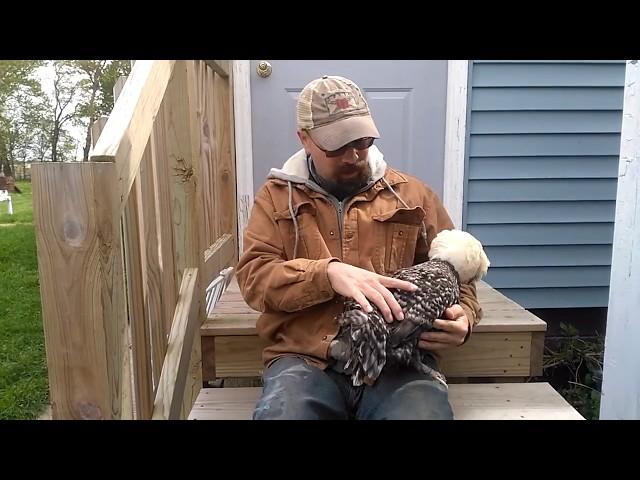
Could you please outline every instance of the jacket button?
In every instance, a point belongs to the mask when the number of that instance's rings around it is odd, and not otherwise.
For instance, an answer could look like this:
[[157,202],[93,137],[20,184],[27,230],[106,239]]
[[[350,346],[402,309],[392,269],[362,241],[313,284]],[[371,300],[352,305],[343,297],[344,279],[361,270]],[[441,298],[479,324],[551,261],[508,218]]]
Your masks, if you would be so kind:
[[331,231],[329,232],[332,237],[334,235],[334,231]]
[[323,338],[323,339],[325,342],[328,338],[329,337],[325,335]]
[[399,236],[403,236],[403,231],[399,231]]

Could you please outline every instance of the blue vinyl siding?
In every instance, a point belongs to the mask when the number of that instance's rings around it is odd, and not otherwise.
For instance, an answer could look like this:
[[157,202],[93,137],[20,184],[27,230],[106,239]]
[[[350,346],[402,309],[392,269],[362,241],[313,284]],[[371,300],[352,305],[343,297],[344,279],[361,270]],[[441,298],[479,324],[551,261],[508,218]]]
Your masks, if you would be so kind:
[[473,61],[470,66],[470,81],[463,220],[464,227],[484,243],[492,264],[485,281],[526,308],[597,307],[607,306],[616,193],[625,67],[624,61]]

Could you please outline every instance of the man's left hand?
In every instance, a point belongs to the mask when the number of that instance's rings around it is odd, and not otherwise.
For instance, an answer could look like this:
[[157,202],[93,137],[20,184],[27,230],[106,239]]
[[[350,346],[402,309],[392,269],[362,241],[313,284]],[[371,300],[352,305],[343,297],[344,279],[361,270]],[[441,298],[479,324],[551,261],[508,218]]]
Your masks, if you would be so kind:
[[466,314],[460,305],[456,304],[445,310],[446,319],[436,319],[433,324],[433,327],[442,331],[434,332],[426,332],[421,335],[418,347],[428,350],[434,351],[441,350],[460,345],[463,343],[468,331],[470,327]]

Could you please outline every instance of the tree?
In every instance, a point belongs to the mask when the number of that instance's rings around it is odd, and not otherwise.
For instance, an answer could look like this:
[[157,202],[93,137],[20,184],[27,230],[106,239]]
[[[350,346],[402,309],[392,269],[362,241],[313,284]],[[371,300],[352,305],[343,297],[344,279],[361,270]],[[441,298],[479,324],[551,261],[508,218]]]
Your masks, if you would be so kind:
[[51,151],[51,133],[53,129],[52,120],[48,115],[39,118],[39,124],[34,133],[30,147],[32,161],[43,162]]
[[77,150],[79,146],[79,141],[67,133],[63,131],[59,139],[58,146],[58,161],[74,161],[77,157]]
[[0,111],[2,111],[6,100],[21,86],[25,86],[39,90],[39,83],[31,76],[37,68],[43,65],[44,61],[25,60],[27,61],[15,60],[0,60]]
[[32,97],[43,96],[38,81],[32,76],[37,68],[45,62],[32,60],[22,61],[14,61],[0,60],[0,170],[7,175],[13,175],[17,153],[20,149],[24,150],[25,146],[22,136],[24,132],[32,131],[20,122],[23,101]]
[[114,104],[114,100],[113,91],[115,84],[120,77],[129,75],[131,71],[131,60],[112,60],[107,66],[101,79],[100,88],[102,96],[98,105],[98,116],[103,115],[108,115],[112,111]]
[[73,62],[78,71],[82,73],[83,78],[80,82],[84,95],[83,101],[80,102],[78,109],[78,120],[87,118],[85,143],[83,151],[83,161],[88,161],[89,153],[91,146],[91,128],[96,119],[100,116],[109,114],[113,107],[113,88],[118,78],[123,75],[127,75],[130,71],[130,62],[123,60],[82,60]]
[[64,125],[70,120],[78,115],[78,108],[73,108],[73,101],[79,91],[79,86],[73,77],[77,72],[72,62],[64,61],[56,61],[54,64],[55,75],[54,82],[54,112],[51,139],[51,161],[55,162],[61,160],[59,153],[59,146],[61,139],[65,137]]
[[7,99],[5,115],[0,119],[3,123],[5,141],[7,148],[7,159],[12,171],[15,172],[16,162],[23,162],[37,160],[42,161],[44,157],[37,154],[36,150],[38,146],[43,146],[48,152],[50,145],[50,121],[48,115],[50,111],[50,104],[47,98],[39,88],[21,87],[15,91],[11,98]]
[[99,91],[101,77],[107,64],[107,60],[81,60],[73,62],[78,70],[83,73],[85,77],[80,81],[80,85],[83,89],[85,94],[88,94],[88,98],[79,104],[78,111],[79,117],[88,117],[88,122],[86,129],[86,134],[85,145],[83,151],[83,161],[88,161],[89,151],[91,147],[91,127],[96,118],[96,102]]
[[[130,60],[74,60],[70,61],[0,61],[0,170],[12,175],[17,162],[52,160],[57,161],[74,160],[83,143],[83,159],[88,160],[91,138],[91,126],[100,115],[108,115],[113,107],[113,87],[120,76],[130,74]],[[53,66],[53,84],[47,85],[48,96],[42,90],[38,79],[33,75],[40,66]],[[68,134],[71,124],[80,125],[86,130],[85,142],[77,142]]]

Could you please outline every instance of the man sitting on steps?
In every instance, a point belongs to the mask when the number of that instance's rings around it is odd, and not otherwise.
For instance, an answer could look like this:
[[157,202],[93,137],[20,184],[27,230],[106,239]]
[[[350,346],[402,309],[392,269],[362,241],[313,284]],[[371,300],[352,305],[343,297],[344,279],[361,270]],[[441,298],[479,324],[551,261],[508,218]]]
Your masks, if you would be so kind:
[[[257,323],[258,334],[269,342],[263,353],[265,366],[262,395],[254,412],[253,419],[453,419],[445,386],[412,369],[385,369],[374,385],[352,386],[349,376],[334,368],[328,360],[328,349],[339,328],[334,319],[342,310],[346,298],[353,298],[365,309],[372,302],[381,310],[387,320],[402,319],[402,310],[388,288],[412,289],[412,284],[384,276],[400,268],[426,261],[429,245],[439,231],[454,228],[450,218],[437,195],[419,179],[391,168],[373,143],[379,134],[360,88],[348,78],[324,76],[309,83],[300,94],[297,105],[297,133],[303,148],[288,159],[281,169],[272,169],[268,179],[258,192],[248,225],[244,233],[244,249],[236,271],[239,286],[245,300],[252,308],[263,312]],[[429,352],[433,368],[438,369],[438,352],[466,343],[481,315],[474,284],[462,284],[460,303],[446,310],[446,319],[435,320],[434,326],[441,331],[424,333],[418,346]]]

